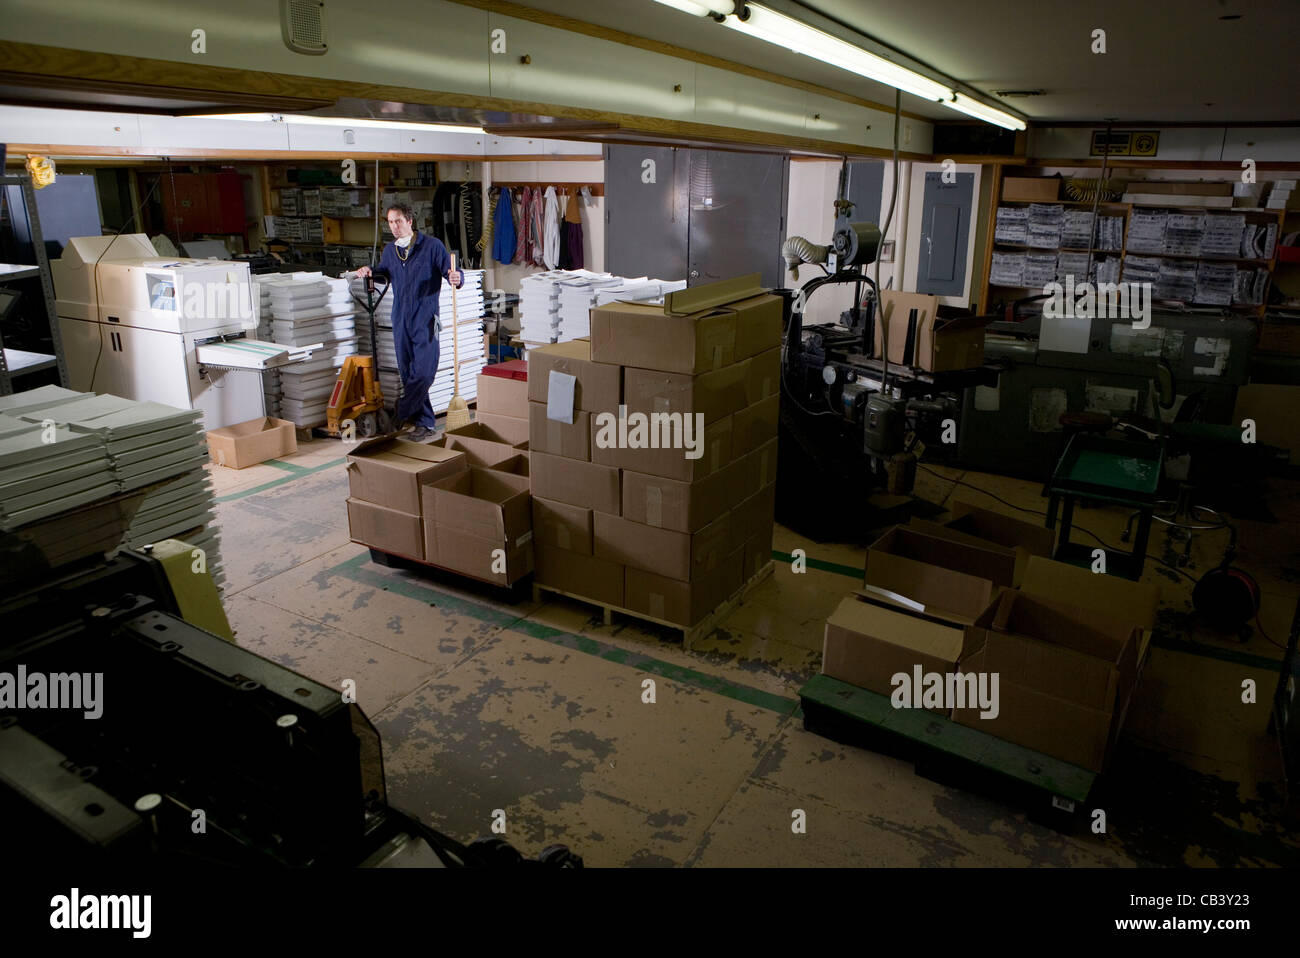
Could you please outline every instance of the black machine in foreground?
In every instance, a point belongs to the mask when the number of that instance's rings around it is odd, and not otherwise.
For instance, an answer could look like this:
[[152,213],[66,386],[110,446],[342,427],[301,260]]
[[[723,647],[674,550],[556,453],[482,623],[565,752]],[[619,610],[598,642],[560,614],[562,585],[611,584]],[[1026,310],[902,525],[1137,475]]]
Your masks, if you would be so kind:
[[[151,555],[124,551],[11,593],[0,604],[0,684],[9,683],[0,702],[0,834],[12,859],[121,866],[191,862],[229,867],[450,867],[523,864],[522,855],[501,839],[488,838],[463,846],[388,805],[379,735],[357,706],[345,703],[339,690],[317,683],[185,621],[166,567]],[[583,860],[557,844],[538,856],[542,864],[580,868]],[[75,701],[70,709],[68,691],[93,680],[97,702]],[[31,676],[48,676],[38,708]],[[54,703],[55,683],[62,684],[63,698]]]
[[[793,275],[802,262],[819,267],[825,272],[797,289],[774,290],[784,299],[777,517],[782,524],[814,539],[854,537],[917,514],[931,514],[942,510],[911,496],[919,450],[930,449],[930,460],[943,460],[945,448],[955,452],[955,429],[965,387],[994,384],[999,370],[991,365],[948,372],[927,372],[914,367],[919,343],[915,314],[904,328],[903,363],[890,363],[885,359],[895,348],[876,350],[880,292],[864,268],[875,260],[882,235],[874,223],[849,221],[853,204],[842,198],[835,202],[837,218],[832,244],[820,247],[798,236],[786,241],[782,253]],[[855,287],[852,305],[836,323],[804,324],[807,301],[819,288],[846,283]],[[808,489],[824,489],[837,508],[810,507]]]

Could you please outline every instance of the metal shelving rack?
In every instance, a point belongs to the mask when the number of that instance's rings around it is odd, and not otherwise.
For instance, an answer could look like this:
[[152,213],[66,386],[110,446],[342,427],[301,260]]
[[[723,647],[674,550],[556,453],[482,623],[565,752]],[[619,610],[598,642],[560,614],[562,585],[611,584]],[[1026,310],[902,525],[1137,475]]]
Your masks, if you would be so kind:
[[[29,174],[7,174],[0,177],[0,186],[17,186],[21,188],[25,215],[36,264],[0,264],[0,289],[23,280],[39,277],[43,293],[47,320],[54,354],[28,352],[5,347],[3,323],[0,323],[0,396],[13,393],[13,377],[57,365],[60,384],[67,388],[70,383],[57,315],[51,272],[39,219],[34,186]],[[20,212],[10,206],[9,217],[16,217]]]

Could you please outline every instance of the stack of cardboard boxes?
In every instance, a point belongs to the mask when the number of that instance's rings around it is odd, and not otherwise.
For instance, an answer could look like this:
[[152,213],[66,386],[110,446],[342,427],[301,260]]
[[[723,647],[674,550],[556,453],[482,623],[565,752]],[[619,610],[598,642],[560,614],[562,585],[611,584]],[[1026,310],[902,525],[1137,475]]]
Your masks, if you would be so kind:
[[360,443],[347,458],[351,497],[347,500],[351,539],[379,551],[449,569],[495,584],[510,585],[530,572],[533,564],[530,496],[526,453],[500,441],[494,432],[490,435],[449,435],[442,445],[416,443],[384,437]]
[[725,601],[770,561],[774,509],[780,365],[781,302],[758,289],[757,276],[669,294],[664,304],[610,303],[592,310],[592,337],[532,350],[529,359],[529,432],[538,584],[679,626],[692,626]]
[[1158,594],[1155,588],[1049,560],[1053,532],[963,503],[954,503],[954,518],[944,525],[916,520],[885,532],[867,551],[864,588],[844,600],[826,622],[822,673],[888,697],[895,691],[895,675],[998,674],[998,703],[994,711],[969,701],[962,708],[947,702],[927,706],[959,723],[1093,771],[1101,771],[1120,731],[1154,625]]
[[486,367],[484,371],[478,375],[475,420],[492,429],[512,444],[521,443],[529,439],[527,363],[521,360],[512,360]]

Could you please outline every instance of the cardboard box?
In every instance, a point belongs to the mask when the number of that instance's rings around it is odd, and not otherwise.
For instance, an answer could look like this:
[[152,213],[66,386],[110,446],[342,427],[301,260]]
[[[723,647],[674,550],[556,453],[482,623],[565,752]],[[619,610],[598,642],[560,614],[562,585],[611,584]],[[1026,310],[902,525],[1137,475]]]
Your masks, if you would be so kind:
[[447,431],[441,441],[446,448],[465,452],[471,465],[488,466],[496,465],[513,456],[526,453],[528,449],[527,439],[512,442],[505,436],[481,422],[472,422],[460,428]]
[[469,465],[466,455],[461,451],[433,444],[424,444],[383,437],[378,437],[360,442],[346,458],[351,497],[419,517],[422,509],[420,490],[423,485],[465,470]]
[[208,431],[207,439],[211,461],[235,469],[240,469],[297,452],[295,423],[270,417],[265,417]]
[[1161,593],[1156,586],[1102,574],[1094,574],[1088,569],[1032,555],[1028,560],[1020,590],[1046,601],[1063,603],[1097,611],[1104,610],[1104,616],[1123,625],[1136,625],[1147,632],[1154,629]]
[[732,455],[736,457],[743,456],[759,448],[777,437],[779,420],[780,395],[774,395],[734,413],[733,422]]
[[[698,458],[690,459],[685,448],[620,448],[614,425],[603,433],[600,413],[591,417],[591,453],[593,462],[632,471],[690,482],[700,480],[724,467],[734,460],[732,449],[732,416],[706,425],[702,439],[694,433],[694,423],[690,424],[692,445],[701,452]],[[652,436],[647,428],[644,440],[659,442],[664,438],[660,432]],[[670,441],[685,442],[684,432],[682,436],[672,435]],[[626,440],[630,442],[635,436],[629,431]]]
[[[502,437],[507,442],[512,445],[516,445],[530,441],[530,424],[527,416],[518,418],[486,412],[480,410],[476,412],[475,421],[482,424]],[[490,377],[499,382],[509,382],[516,383],[521,381],[502,379],[498,377]],[[525,401],[525,413],[528,405]]]
[[753,405],[770,396],[777,395],[780,391],[781,360],[779,346],[759,353],[750,359],[747,369],[745,405]]
[[1056,201],[1059,197],[1062,180],[1058,177],[1004,177],[1002,188],[1002,200],[1013,202],[1045,202]]
[[689,415],[702,414],[707,425],[746,406],[750,361],[745,360],[714,371],[697,375],[674,373],[628,367],[624,369],[624,400],[628,413],[643,413],[647,415],[658,413]]
[[509,546],[501,541],[484,539],[451,528],[437,527],[425,520],[427,537],[435,539],[436,557],[428,560],[442,567],[482,580],[508,586],[533,571],[534,556],[531,538],[521,545]]
[[530,456],[532,491],[534,495],[613,515],[621,514],[621,490],[619,470],[614,467],[540,453]]
[[[1274,317],[1265,317],[1262,322],[1259,338],[1256,349],[1260,352],[1269,352],[1295,356],[1300,354],[1300,322],[1293,322]],[[1279,247],[1279,249],[1294,249],[1290,247]]]
[[596,513],[593,518],[594,555],[607,561],[621,564],[681,581],[693,581],[717,568],[734,549],[728,515],[723,515],[696,533],[690,534],[656,528],[611,515]]
[[488,365],[483,368],[482,375],[526,381],[528,377],[528,364],[526,360],[514,359]]
[[751,476],[750,480],[752,487],[747,494],[751,494],[759,488],[776,482],[778,462],[777,455],[777,439],[772,439],[751,452],[745,457]]
[[1300,386],[1294,385],[1251,383],[1238,388],[1234,414],[1231,422],[1239,424],[1246,418],[1254,420],[1257,425],[1257,438],[1259,442],[1289,450],[1291,464],[1300,464],[1300,416],[1296,416],[1295,410],[1300,407]]
[[987,608],[997,588],[1011,586],[1015,560],[1002,552],[924,534],[909,526],[894,526],[867,548],[864,583],[922,605],[923,611],[964,623],[971,622]]
[[527,479],[530,475],[530,463],[529,454],[521,453],[494,465],[483,467],[493,471],[502,472]]
[[529,351],[528,399],[533,402],[547,403],[549,378],[551,370],[574,376],[576,380],[574,399],[574,410],[598,411],[607,409],[615,411],[622,400],[622,370],[619,365],[609,365],[604,361],[594,362],[592,344],[587,340],[576,340],[540,347]]
[[1050,557],[1054,546],[1055,532],[1038,525],[1021,521],[962,501],[953,501],[951,508],[954,517],[942,524],[916,518],[910,519],[909,526],[923,533],[962,542],[1003,554],[1012,560],[1011,585],[1017,587],[1021,586],[1030,556]]
[[624,607],[624,586],[625,566],[598,558],[580,554],[537,543],[534,554],[536,584],[547,586],[560,591],[606,605]]
[[999,677],[999,715],[982,719],[976,709],[954,709],[953,720],[1094,771],[1101,771],[1111,745],[1117,739],[1122,715],[1136,682],[1141,628],[1135,623],[1124,624],[1105,615],[1108,610],[1046,601],[1038,596],[1008,589],[966,631],[961,671],[996,673]]
[[528,381],[485,374],[480,373],[477,378],[476,410],[478,414],[489,413],[517,419],[527,419]]
[[354,541],[384,551],[420,560],[425,560],[424,539],[421,516],[388,508],[369,502],[350,497],[347,500],[350,538]]
[[584,411],[576,412],[572,425],[547,418],[547,404],[529,401],[529,434],[530,452],[539,452],[584,461],[591,461],[591,413]]
[[440,530],[455,530],[470,536],[502,544],[512,549],[525,545],[532,538],[532,512],[528,478],[481,467],[471,467],[465,471],[425,486],[422,491],[425,516]]
[[544,499],[534,496],[532,502],[534,538],[536,543],[584,555],[593,555],[593,511],[589,508],[577,506],[553,500]]
[[658,528],[687,533],[696,532],[731,509],[739,499],[757,490],[748,488],[754,475],[750,462],[737,460],[697,482],[688,482],[624,470],[622,478],[622,514],[624,518]]
[[758,273],[746,277],[698,286],[668,294],[662,306],[639,303],[609,303],[591,310],[591,358],[599,362],[694,375],[715,370],[778,345],[781,337],[781,300],[763,292]]
[[741,543],[765,528],[771,526],[774,521],[775,497],[775,485],[771,484],[760,489],[757,493],[738,504],[732,511],[733,526]]
[[697,624],[738,590],[742,582],[743,550],[736,550],[711,571],[700,576],[695,581],[685,582],[630,567],[626,569],[624,608],[651,618],[687,627]]
[[[881,293],[881,315],[888,326],[890,362],[903,365],[911,310],[918,311],[911,366],[929,371],[949,371],[979,367],[984,363],[984,337],[987,318],[964,316],[946,318],[941,315],[937,296],[886,290]],[[877,324],[875,339],[877,355],[881,355],[883,324]]]
[[[911,682],[916,666],[923,672],[954,673],[963,650],[964,633],[962,627],[937,617],[913,613],[861,594],[854,594],[844,599],[827,620],[824,633],[822,674],[889,697],[894,690],[893,676],[902,672]],[[948,710],[939,707],[931,710],[946,715]]]

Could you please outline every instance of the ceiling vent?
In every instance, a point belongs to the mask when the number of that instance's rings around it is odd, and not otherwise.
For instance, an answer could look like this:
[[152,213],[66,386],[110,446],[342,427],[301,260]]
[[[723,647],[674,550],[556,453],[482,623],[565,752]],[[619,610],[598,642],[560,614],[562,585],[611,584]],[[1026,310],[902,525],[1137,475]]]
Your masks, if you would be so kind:
[[297,53],[311,55],[320,55],[326,53],[327,49],[323,20],[324,0],[281,0],[281,25],[284,42],[289,49]]
[[1035,89],[1033,90],[1010,90],[994,91],[994,95],[1001,98],[1031,97],[1045,95],[1045,91],[1041,89]]

